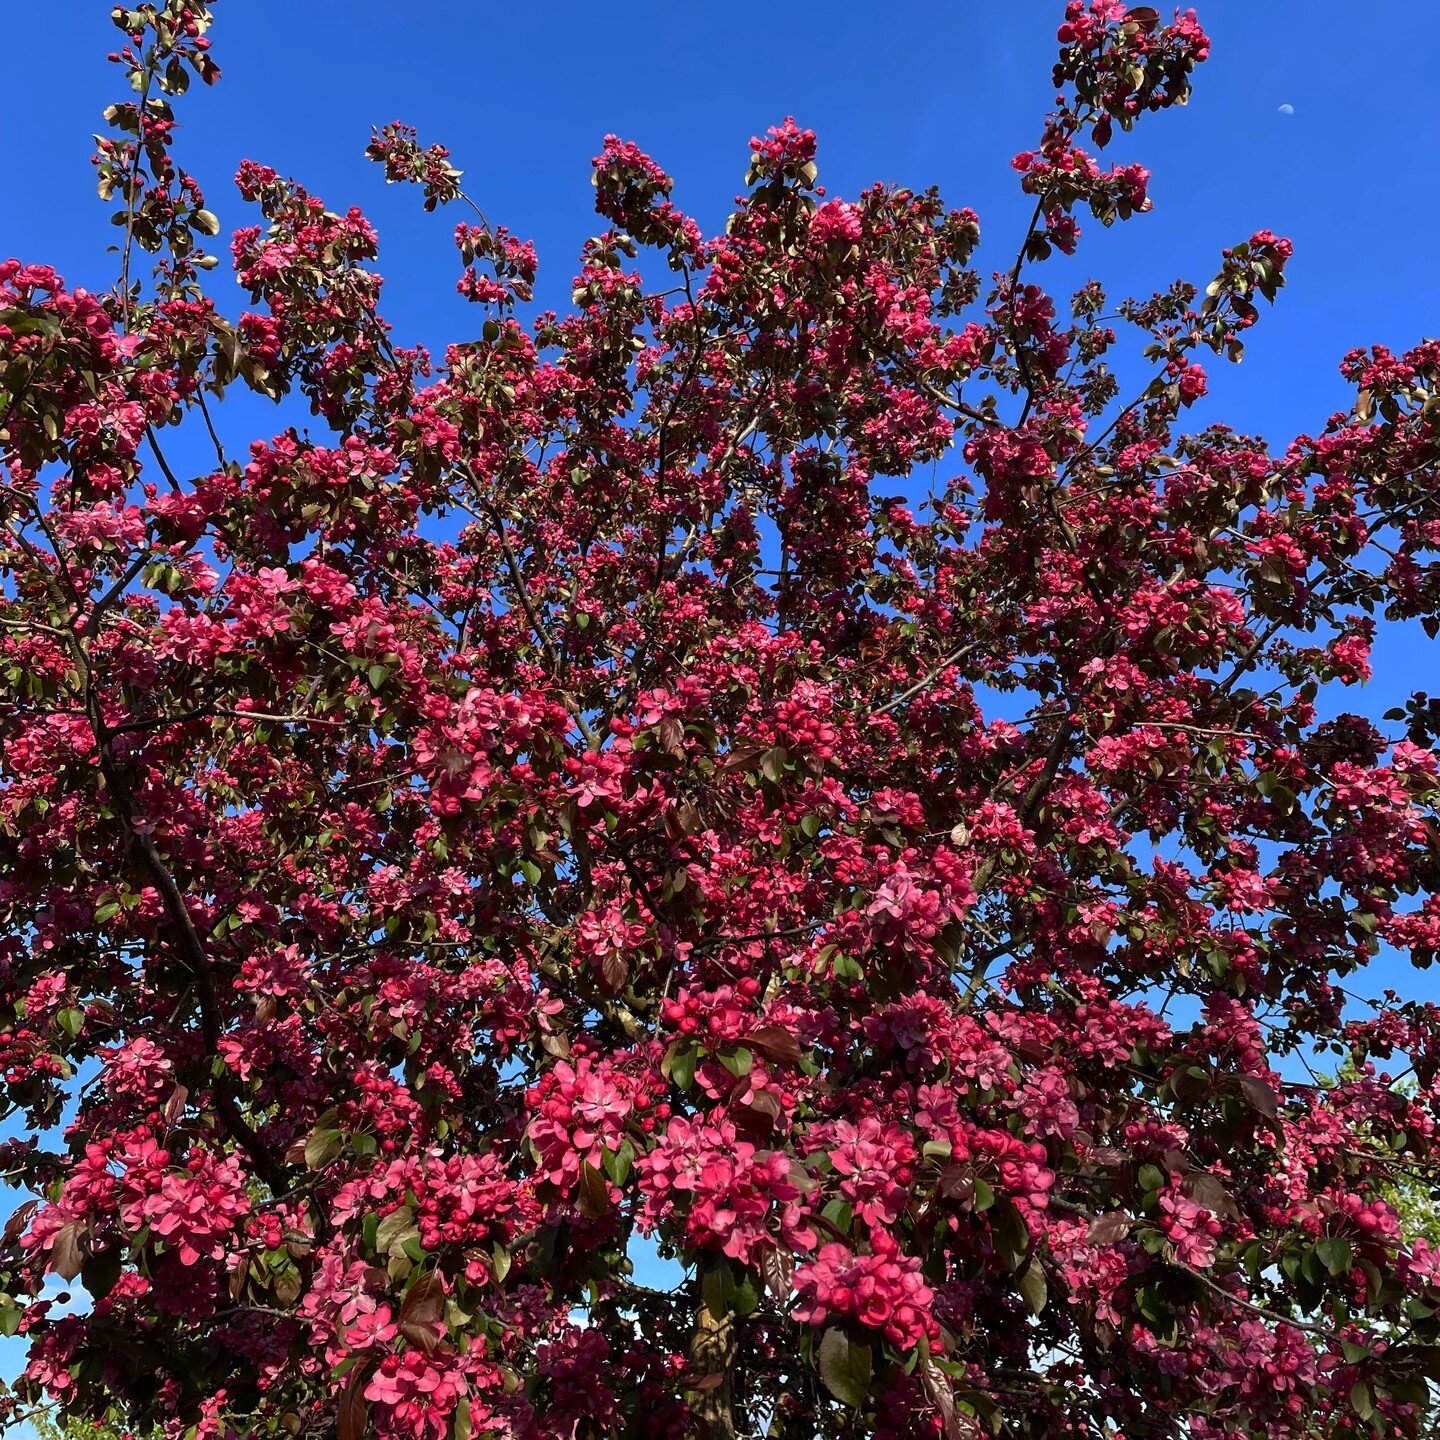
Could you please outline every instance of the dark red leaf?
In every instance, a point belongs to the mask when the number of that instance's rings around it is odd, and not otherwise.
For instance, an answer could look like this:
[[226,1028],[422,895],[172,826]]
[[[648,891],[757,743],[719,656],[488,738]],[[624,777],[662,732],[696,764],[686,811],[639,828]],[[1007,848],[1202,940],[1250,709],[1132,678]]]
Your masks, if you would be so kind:
[[368,1405],[364,1396],[364,1390],[370,1368],[363,1364],[350,1371],[340,1398],[337,1414],[337,1424],[338,1440],[362,1440],[367,1427],[368,1417]]
[[1101,1246],[1112,1245],[1125,1237],[1129,1232],[1133,1223],[1132,1218],[1120,1211],[1110,1211],[1096,1218],[1089,1227],[1088,1240],[1092,1245]]
[[1217,1176],[1198,1170],[1186,1176],[1182,1182],[1182,1190],[1187,1198],[1217,1214],[1235,1216],[1239,1213],[1233,1198]]
[[82,1254],[79,1241],[84,1228],[82,1222],[75,1220],[67,1223],[57,1232],[52,1242],[50,1252],[50,1269],[68,1281],[74,1280],[80,1273],[82,1262]]
[[760,1027],[744,1038],[745,1045],[768,1060],[778,1064],[797,1066],[801,1061],[803,1053],[794,1035],[783,1026],[773,1024]]
[[441,1339],[440,1322],[446,1302],[446,1291],[442,1278],[435,1272],[429,1272],[414,1282],[407,1291],[397,1318],[398,1328],[405,1338],[429,1354],[435,1350]]
[[7,1246],[15,1242],[25,1230],[39,1206],[40,1201],[32,1199],[21,1204],[12,1214],[6,1224],[0,1242]]
[[1237,1084],[1240,1092],[1252,1109],[1268,1120],[1275,1121],[1278,1117],[1278,1097],[1275,1091],[1266,1081],[1254,1076],[1243,1075],[1238,1077]]
[[579,1185],[578,1208],[582,1214],[590,1218],[597,1218],[605,1214],[609,1207],[610,1198],[608,1185],[602,1173],[586,1161],[582,1161]]

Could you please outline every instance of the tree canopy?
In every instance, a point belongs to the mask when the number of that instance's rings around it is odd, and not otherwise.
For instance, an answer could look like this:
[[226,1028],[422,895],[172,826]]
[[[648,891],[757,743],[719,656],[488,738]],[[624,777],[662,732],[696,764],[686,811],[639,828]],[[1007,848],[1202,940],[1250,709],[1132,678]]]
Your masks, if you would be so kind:
[[[1387,717],[1348,712],[1379,622],[1440,628],[1440,343],[1344,355],[1354,403],[1280,449],[1205,416],[1206,365],[1230,363],[1283,280],[1291,244],[1263,229],[1218,256],[1215,274],[1139,299],[1046,290],[1046,264],[1148,209],[1146,169],[1100,157],[1151,112],[1184,103],[1209,43],[1194,15],[1097,0],[1064,9],[1051,112],[1014,165],[1034,213],[998,271],[972,265],[980,221],[934,194],[878,184],[847,201],[821,188],[815,135],[788,119],[751,143],[744,195],[711,239],[672,200],[672,178],[632,142],[608,136],[594,163],[599,232],[583,247],[568,313],[536,313],[534,247],[482,212],[447,150],[397,123],[374,133],[370,156],[451,220],[471,336],[432,354],[386,323],[372,226],[253,160],[236,177],[248,222],[229,239],[175,153],[174,111],[219,77],[199,0],[116,8],[124,89],[94,160],[120,236],[114,288],[86,294],[40,263],[0,263],[0,1025],[9,1181],[27,1191],[0,1243],[0,1328],[29,1342],[10,1409],[190,1438],[867,1437],[1286,1440],[1423,1434],[1440,1339],[1440,1257],[1424,1231],[1440,1092],[1440,1010],[1397,993],[1364,1000],[1377,953],[1429,966],[1440,944],[1440,704],[1423,694]],[[235,454],[216,415],[241,390],[275,401],[275,430]],[[250,301],[228,316],[207,286],[224,257]]]

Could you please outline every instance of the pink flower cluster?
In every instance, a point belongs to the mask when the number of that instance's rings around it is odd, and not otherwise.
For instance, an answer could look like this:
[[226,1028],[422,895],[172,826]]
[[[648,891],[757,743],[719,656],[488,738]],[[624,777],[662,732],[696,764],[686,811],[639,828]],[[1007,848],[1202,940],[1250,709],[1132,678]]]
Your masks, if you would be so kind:
[[445,1440],[457,1402],[466,1392],[465,1380],[454,1367],[432,1358],[419,1349],[413,1349],[400,1354],[387,1354],[364,1388],[365,1397],[376,1405],[380,1433],[398,1440]]
[[902,1350],[912,1350],[924,1339],[933,1341],[939,1338],[939,1326],[930,1310],[934,1294],[921,1276],[919,1258],[900,1255],[881,1230],[873,1235],[874,1250],[869,1254],[856,1254],[846,1244],[834,1243],[823,1245],[815,1257],[802,1264],[795,1273],[795,1287],[802,1300],[791,1312],[794,1319],[815,1327],[849,1319],[879,1333]]
[[582,1160],[597,1169],[603,1168],[603,1150],[618,1148],[624,1120],[632,1111],[631,1082],[609,1068],[582,1057],[574,1063],[560,1062],[535,1092],[529,1134],[545,1175],[555,1184],[566,1188],[578,1181]]
[[1215,1261],[1217,1240],[1224,1234],[1224,1226],[1214,1213],[1183,1195],[1166,1193],[1161,1195],[1162,1227],[1175,1248],[1177,1257],[1183,1264],[1202,1269],[1210,1267]]
[[739,1138],[734,1122],[723,1119],[707,1126],[676,1117],[671,1120],[662,1140],[641,1164],[641,1189],[645,1199],[644,1222],[653,1229],[673,1216],[680,1216],[689,1242],[703,1250],[722,1253],[745,1264],[756,1264],[769,1250],[804,1251],[814,1247],[814,1233],[799,1202],[810,1183],[798,1184],[794,1164],[783,1152],[759,1150],[753,1143]]

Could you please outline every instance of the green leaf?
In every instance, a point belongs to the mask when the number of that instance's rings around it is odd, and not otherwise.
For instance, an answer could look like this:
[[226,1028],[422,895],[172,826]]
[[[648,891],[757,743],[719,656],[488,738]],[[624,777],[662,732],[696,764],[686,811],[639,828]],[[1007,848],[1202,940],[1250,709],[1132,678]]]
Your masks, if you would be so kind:
[[1140,1288],[1135,1295],[1136,1306],[1141,1316],[1153,1326],[1163,1323],[1169,1314],[1164,1298],[1164,1289],[1160,1284],[1154,1283]]
[[873,1372],[872,1352],[870,1346],[853,1342],[842,1329],[831,1328],[826,1330],[820,1344],[817,1365],[821,1379],[832,1395],[843,1404],[859,1409],[867,1399]]
[[1044,1309],[1048,1299],[1048,1288],[1043,1269],[1037,1260],[1032,1257],[1025,1269],[1020,1273],[1017,1283],[1021,1294],[1032,1314],[1038,1315]]
[[40,335],[52,339],[60,334],[61,324],[51,315],[36,315],[19,308],[8,308],[0,312],[0,325],[8,329],[15,335],[24,337]]
[[406,1205],[392,1212],[379,1221],[375,1238],[375,1248],[377,1255],[386,1256],[402,1237],[415,1230],[414,1213],[410,1206]]
[[746,1270],[734,1285],[730,1303],[735,1313],[740,1316],[750,1315],[758,1306],[761,1298],[761,1291],[754,1276]]
[[997,1200],[990,1218],[994,1246],[1009,1270],[1018,1272],[1029,1256],[1031,1245],[1030,1233],[1023,1217],[1011,1200]]
[[339,1155],[343,1142],[343,1133],[337,1129],[327,1128],[317,1128],[307,1140],[304,1151],[304,1158],[308,1169],[317,1170],[322,1168]]
[[508,1249],[497,1242],[492,1246],[492,1273],[495,1284],[501,1285],[512,1267],[512,1257]]
[[627,1139],[622,1141],[616,1151],[604,1150],[603,1155],[603,1163],[605,1172],[616,1186],[622,1186],[630,1173],[635,1156],[634,1148],[631,1142]]
[[696,1053],[690,1045],[681,1045],[673,1051],[670,1059],[669,1074],[671,1080],[683,1091],[688,1091],[693,1082],[696,1068]]
[[462,1395],[459,1399],[455,1409],[452,1430],[453,1440],[469,1440],[473,1432],[473,1424],[469,1396]]
[[705,1271],[702,1281],[702,1292],[706,1310],[718,1321],[730,1312],[734,1286],[734,1280],[727,1261],[722,1256]]
[[750,1072],[753,1064],[753,1057],[750,1051],[743,1047],[725,1047],[717,1056],[728,1071],[738,1078],[742,1078]]
[[1362,1420],[1368,1420],[1373,1412],[1373,1400],[1371,1392],[1367,1384],[1363,1381],[1357,1380],[1352,1386],[1350,1393],[1350,1402],[1358,1417]]
[[107,1297],[120,1277],[122,1266],[122,1256],[119,1248],[113,1245],[97,1254],[85,1256],[82,1261],[81,1279],[88,1292],[97,1299]]
[[1348,1272],[1352,1262],[1352,1246],[1349,1240],[1336,1237],[1331,1237],[1320,1241],[1314,1246],[1314,1252],[1317,1259],[1331,1275],[1337,1277]]

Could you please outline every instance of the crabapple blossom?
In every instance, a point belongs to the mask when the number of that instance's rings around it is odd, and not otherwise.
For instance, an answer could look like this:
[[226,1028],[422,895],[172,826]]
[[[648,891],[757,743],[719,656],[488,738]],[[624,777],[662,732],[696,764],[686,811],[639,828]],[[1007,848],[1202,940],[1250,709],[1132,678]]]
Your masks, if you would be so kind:
[[[680,209],[671,172],[630,137],[596,137],[594,225],[560,312],[536,307],[537,248],[485,215],[450,149],[392,121],[369,139],[377,174],[440,212],[463,338],[432,351],[387,321],[376,227],[257,160],[241,163],[221,221],[178,160],[188,79],[219,80],[203,0],[115,7],[122,81],[94,162],[120,241],[114,286],[92,294],[42,264],[0,261],[0,1068],[11,1125],[0,1166],[23,1192],[0,1239],[0,1326],[27,1354],[0,1421],[44,1408],[172,1440],[599,1437],[1274,1440],[1429,1434],[1440,1341],[1440,1257],[1390,1200],[1397,1175],[1433,1185],[1440,1103],[1440,1007],[1374,985],[1368,966],[1440,959],[1440,701],[1418,692],[1381,718],[1356,708],[1385,663],[1381,620],[1440,637],[1440,343],[1354,349],[1338,360],[1349,403],[1278,448],[1224,425],[1210,388],[1284,284],[1291,242],[1259,228],[1199,276],[1135,298],[1048,279],[1057,250],[1081,265],[1160,194],[1129,138],[1151,112],[1182,105],[1211,45],[1195,14],[1105,0],[1063,6],[1050,112],[1012,163],[1031,223],[992,250],[972,209],[894,184],[828,194],[816,133],[783,118],[738,157],[744,189],[717,235]],[[242,304],[206,277],[228,257]]]

